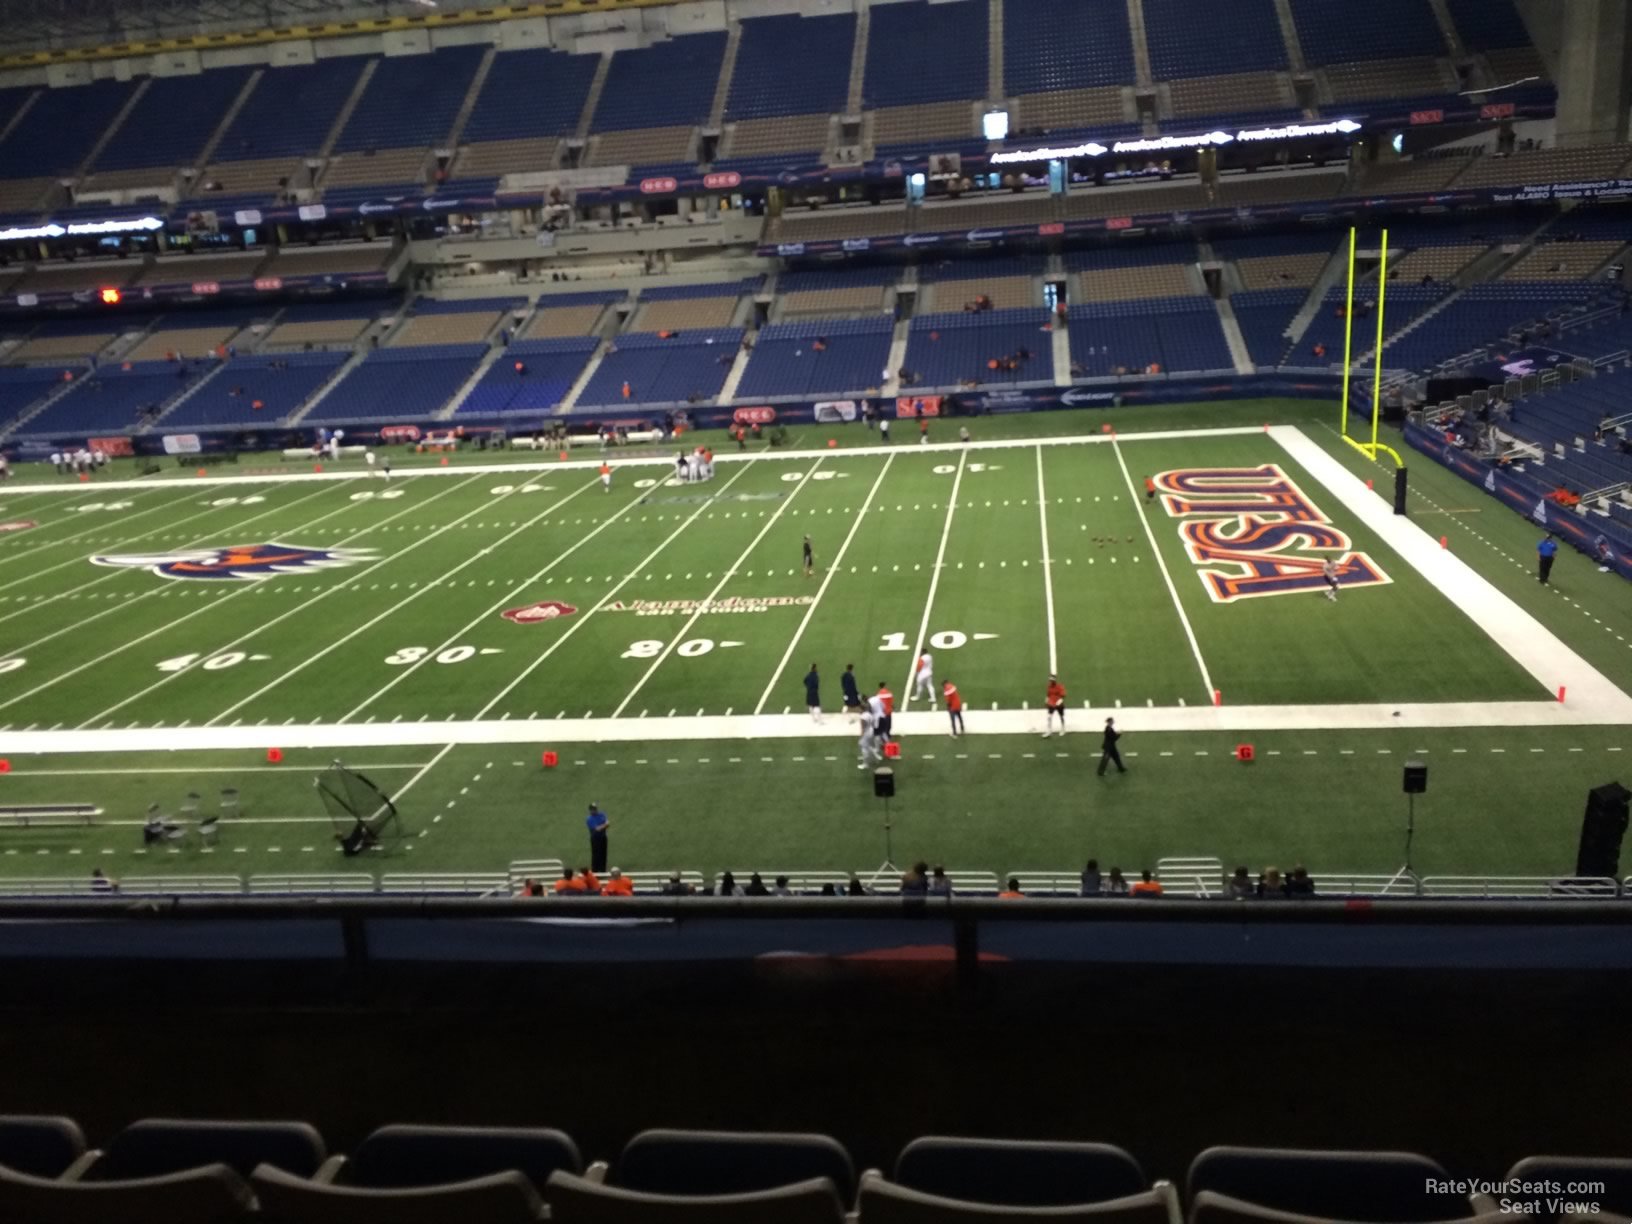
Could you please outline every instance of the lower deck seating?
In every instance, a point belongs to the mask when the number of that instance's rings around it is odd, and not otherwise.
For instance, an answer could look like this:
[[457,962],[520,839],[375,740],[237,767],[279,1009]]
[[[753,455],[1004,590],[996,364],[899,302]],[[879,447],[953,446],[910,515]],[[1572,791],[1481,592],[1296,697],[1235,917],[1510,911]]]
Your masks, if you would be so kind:
[[314,407],[307,421],[386,420],[417,420],[427,418],[445,406],[472,373],[488,347],[480,344],[448,344],[374,350]]
[[[1295,288],[1253,290],[1232,295],[1230,301],[1239,327],[1255,366],[1278,366],[1290,345],[1285,332],[1306,299],[1307,290]],[[1317,360],[1305,364],[1322,364]]]
[[340,368],[350,355],[342,352],[315,352],[233,358],[215,379],[182,402],[164,418],[163,427],[202,429],[238,426],[268,426],[298,411]]
[[1212,300],[1198,297],[1104,303],[1073,309],[1069,332],[1074,377],[1099,377],[1180,371],[1233,369],[1233,362]]
[[464,414],[529,412],[536,414],[551,412],[559,405],[580,375],[600,342],[595,336],[578,336],[564,338],[523,340],[512,343],[501,353],[455,410]]
[[[1496,342],[1515,327],[1563,307],[1586,300],[1594,291],[1594,286],[1575,283],[1519,282],[1495,282],[1471,286],[1458,298],[1408,334],[1390,343],[1385,350],[1385,366],[1402,369],[1420,369],[1483,344]],[[1398,328],[1397,317],[1391,304],[1388,309],[1389,332]]]
[[1044,308],[927,314],[914,319],[910,327],[905,366],[915,377],[914,386],[951,387],[961,384],[1044,383],[1053,382],[1051,316]]
[[124,366],[106,366],[79,380],[77,387],[52,404],[26,425],[28,433],[67,435],[83,433],[114,432],[134,429],[202,378],[214,372],[216,363],[146,361]]
[[0,367],[0,430],[63,386],[63,370],[56,367]]
[[737,392],[738,397],[817,396],[849,396],[867,392],[881,385],[892,341],[894,323],[886,316],[872,319],[812,321],[774,324],[761,330]]
[[711,399],[718,394],[731,367],[742,338],[741,328],[717,328],[685,331],[666,339],[654,334],[634,333],[617,336],[577,400],[576,408],[630,404],[684,403]]

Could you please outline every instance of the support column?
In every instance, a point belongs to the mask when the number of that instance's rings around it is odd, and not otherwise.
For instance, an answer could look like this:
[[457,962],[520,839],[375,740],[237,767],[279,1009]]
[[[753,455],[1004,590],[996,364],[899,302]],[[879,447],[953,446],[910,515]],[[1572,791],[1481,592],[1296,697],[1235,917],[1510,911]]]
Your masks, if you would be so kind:
[[1628,113],[1632,106],[1632,27],[1626,0],[1572,0],[1564,6],[1557,79],[1560,83],[1557,122],[1557,140],[1561,148],[1624,142],[1628,133]]

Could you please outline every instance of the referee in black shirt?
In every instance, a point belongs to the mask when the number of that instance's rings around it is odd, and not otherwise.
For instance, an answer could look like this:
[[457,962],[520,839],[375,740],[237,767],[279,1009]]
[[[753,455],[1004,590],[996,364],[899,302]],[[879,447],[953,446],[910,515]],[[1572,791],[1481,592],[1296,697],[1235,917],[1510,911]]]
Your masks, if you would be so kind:
[[1119,773],[1126,773],[1117,745],[1122,734],[1115,729],[1113,718],[1106,718],[1103,736],[1101,758],[1097,772],[1098,776],[1102,776],[1106,773],[1107,765],[1114,762]]

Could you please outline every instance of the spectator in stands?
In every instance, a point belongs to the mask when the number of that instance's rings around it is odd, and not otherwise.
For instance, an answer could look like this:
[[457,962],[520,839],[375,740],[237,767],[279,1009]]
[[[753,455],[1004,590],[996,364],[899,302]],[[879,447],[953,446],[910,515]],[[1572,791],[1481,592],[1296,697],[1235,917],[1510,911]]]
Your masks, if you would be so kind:
[[733,873],[725,870],[718,878],[715,895],[722,897],[735,897],[743,895],[743,890],[735,881]]
[[1278,868],[1273,866],[1266,866],[1260,878],[1257,889],[1257,899],[1286,899],[1287,893],[1282,874]]
[[554,892],[558,894],[584,894],[588,889],[587,883],[575,873],[574,868],[564,866],[562,876],[554,885]]
[[1006,900],[1024,899],[1025,895],[1022,891],[1019,878],[1010,876],[1007,881],[1006,887],[997,894],[998,898]]
[[1322,341],[1317,340],[1313,346],[1312,350],[1315,357],[1320,360],[1324,360],[1326,356],[1327,351],[1326,347]]
[[608,879],[600,889],[601,895],[625,897],[633,895],[633,885],[631,880],[623,875],[619,869],[612,868]]
[[1314,897],[1315,892],[1315,886],[1305,867],[1301,864],[1296,864],[1291,871],[1287,883],[1287,895],[1293,899]]
[[1083,897],[1096,897],[1102,895],[1102,878],[1097,859],[1090,858],[1087,862],[1080,879],[1079,895]]
[[819,895],[826,897],[841,895],[832,882],[827,882],[822,885]]
[[902,896],[927,896],[929,887],[927,862],[919,861],[902,875],[900,889]]
[[752,873],[749,883],[743,891],[744,895],[761,897],[769,895],[769,890],[764,883],[760,874],[756,871]]
[[1159,897],[1163,891],[1162,885],[1153,878],[1152,872],[1147,868],[1141,871],[1141,880],[1130,887],[1130,895],[1137,897]]
[[1249,875],[1248,869],[1244,866],[1238,866],[1226,885],[1226,896],[1230,899],[1244,900],[1253,898],[1256,893],[1256,888]]
[[1126,896],[1129,892],[1129,886],[1119,867],[1113,866],[1105,882],[1104,893],[1108,895],[1115,895]]
[[542,897],[544,893],[542,886],[536,879],[529,877],[524,880],[521,892],[521,896],[529,898]]
[[789,878],[784,874],[777,876],[774,884],[770,891],[770,895],[778,897],[788,897],[794,895],[789,885]]
[[90,884],[92,892],[99,894],[109,894],[119,891],[118,881],[106,875],[102,869],[99,867],[92,870]]
[[849,876],[846,892],[849,897],[861,897],[870,895],[869,891],[862,883],[857,875],[853,871]]
[[931,873],[928,890],[929,896],[950,897],[953,893],[953,886],[942,865],[936,865]]
[[660,891],[663,896],[685,896],[692,895],[695,890],[693,886],[682,879],[681,872],[677,870],[672,873],[670,878],[663,886]]

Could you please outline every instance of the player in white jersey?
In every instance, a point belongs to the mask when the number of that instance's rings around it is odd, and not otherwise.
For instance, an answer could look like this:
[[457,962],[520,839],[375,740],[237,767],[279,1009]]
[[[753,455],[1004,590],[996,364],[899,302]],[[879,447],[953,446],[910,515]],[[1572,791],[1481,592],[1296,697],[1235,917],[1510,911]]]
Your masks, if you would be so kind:
[[1329,557],[1325,561],[1323,567],[1323,576],[1329,588],[1325,594],[1327,599],[1335,602],[1338,590],[1338,568],[1334,559]]
[[858,739],[859,760],[857,769],[867,769],[881,764],[883,760],[881,740],[877,732],[877,719],[875,713],[870,710],[861,714],[859,721],[860,732]]
[[935,691],[933,673],[933,656],[926,651],[920,656],[915,673],[913,696],[927,698],[932,709],[935,708]]

